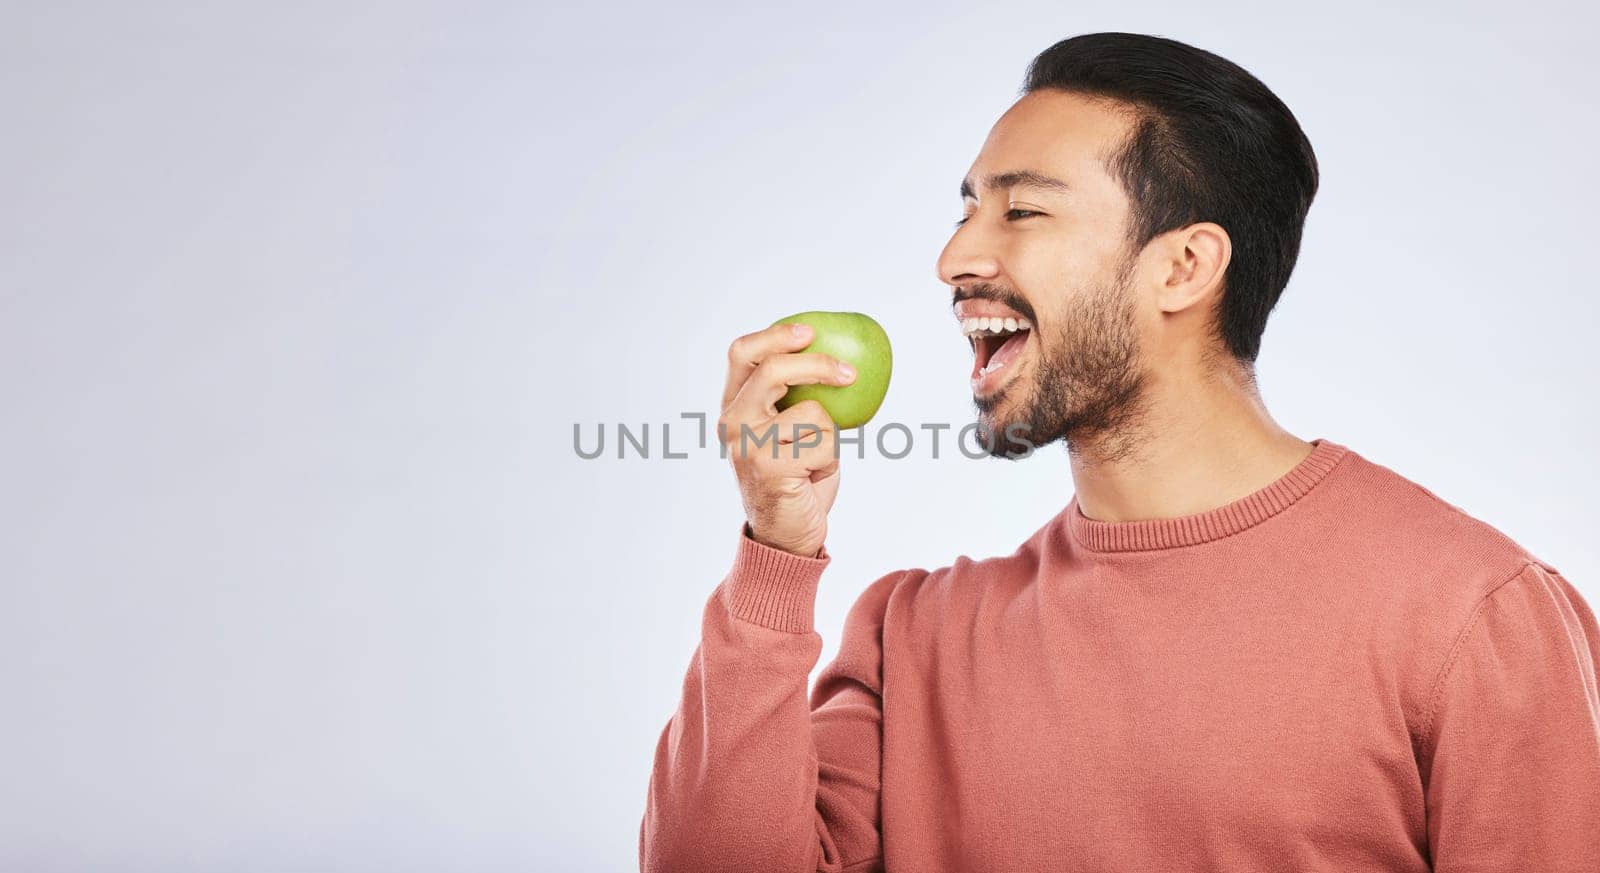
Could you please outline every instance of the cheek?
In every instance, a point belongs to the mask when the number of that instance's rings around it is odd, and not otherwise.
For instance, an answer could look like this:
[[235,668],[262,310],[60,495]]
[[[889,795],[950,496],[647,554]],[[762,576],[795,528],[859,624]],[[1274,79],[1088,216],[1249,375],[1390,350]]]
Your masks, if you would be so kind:
[[1016,280],[1033,297],[1037,297],[1047,308],[1053,299],[1072,294],[1083,288],[1090,287],[1107,275],[1106,259],[1101,255],[1099,242],[1072,228],[1062,228],[1051,232],[1030,232],[1014,246],[1008,265]]
[[[1077,336],[1071,328],[1086,323],[1103,324],[1110,315],[1105,309],[1117,299],[1107,300],[1108,295],[1137,294],[1137,262],[1128,277],[1123,277],[1125,250],[1113,234],[1093,232],[1080,223],[1049,233],[1031,233],[1016,242],[1007,257],[1007,270],[1017,289],[1029,302],[1040,322],[1048,326],[1041,345],[1053,349]],[[1135,319],[1140,339],[1160,328],[1160,312],[1140,301],[1135,302]]]

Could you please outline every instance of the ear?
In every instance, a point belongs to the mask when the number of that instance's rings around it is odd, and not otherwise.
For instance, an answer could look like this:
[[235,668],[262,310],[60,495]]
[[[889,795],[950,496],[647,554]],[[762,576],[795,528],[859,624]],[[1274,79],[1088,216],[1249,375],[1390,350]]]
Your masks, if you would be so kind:
[[1218,224],[1211,222],[1200,222],[1166,233],[1160,241],[1160,263],[1166,276],[1157,290],[1157,304],[1163,313],[1175,313],[1192,307],[1201,302],[1208,302],[1203,311],[1210,310],[1209,302],[1221,292],[1226,269],[1231,256],[1231,241],[1226,231]]

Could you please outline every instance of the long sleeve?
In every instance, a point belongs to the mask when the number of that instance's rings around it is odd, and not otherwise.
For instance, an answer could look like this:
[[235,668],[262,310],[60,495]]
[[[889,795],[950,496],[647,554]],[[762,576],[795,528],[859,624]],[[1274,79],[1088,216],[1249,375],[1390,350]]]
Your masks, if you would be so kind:
[[1484,597],[1444,663],[1433,694],[1431,728],[1424,733],[1426,807],[1430,847],[1435,870],[1444,873],[1522,870],[1569,873],[1600,871],[1600,693],[1595,676],[1600,662],[1600,635],[1594,613],[1571,584],[1554,569],[1535,560]]
[[814,694],[806,694],[809,675],[819,658],[823,641],[812,625],[818,579],[830,560],[825,551],[816,558],[802,558],[755,542],[742,531],[734,566],[710,596],[703,611],[702,638],[691,658],[678,708],[659,737],[640,835],[641,871],[741,871],[858,873],[882,868],[879,805],[882,695],[881,619],[899,573],[878,578],[858,599],[847,617],[837,657],[819,675]]

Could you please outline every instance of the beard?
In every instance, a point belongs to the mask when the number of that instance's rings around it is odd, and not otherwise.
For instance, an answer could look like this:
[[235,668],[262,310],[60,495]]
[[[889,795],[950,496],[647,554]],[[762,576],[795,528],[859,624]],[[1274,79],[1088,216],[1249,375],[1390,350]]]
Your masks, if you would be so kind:
[[[1114,454],[1116,445],[1127,441],[1140,410],[1146,379],[1138,347],[1135,306],[1131,291],[1133,258],[1129,257],[1112,282],[1091,284],[1069,298],[1069,304],[1049,332],[1034,318],[1039,358],[1029,377],[1016,380],[994,396],[973,399],[979,415],[979,438],[990,456],[1014,459],[1027,456],[1032,450],[1062,439],[1069,447],[1092,443]],[[1026,303],[1005,290],[991,287],[973,294],[1002,301],[1015,308]]]

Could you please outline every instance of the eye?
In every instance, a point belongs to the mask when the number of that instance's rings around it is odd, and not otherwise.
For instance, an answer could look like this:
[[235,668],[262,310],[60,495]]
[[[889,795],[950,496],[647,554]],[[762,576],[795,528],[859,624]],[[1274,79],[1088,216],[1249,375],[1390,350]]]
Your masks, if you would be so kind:
[[[1009,220],[1016,220],[1043,214],[1037,212],[1019,209],[1010,209],[1005,214]],[[965,224],[971,216],[967,216],[958,220],[954,223],[955,227],[960,227]]]

